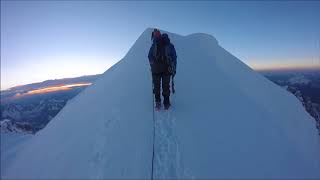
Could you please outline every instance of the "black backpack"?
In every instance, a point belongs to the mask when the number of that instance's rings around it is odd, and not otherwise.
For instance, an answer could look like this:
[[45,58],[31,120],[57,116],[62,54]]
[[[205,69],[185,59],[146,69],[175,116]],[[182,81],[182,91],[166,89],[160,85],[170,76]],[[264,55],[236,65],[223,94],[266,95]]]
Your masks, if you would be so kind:
[[156,63],[162,63],[162,64],[166,63],[165,49],[165,45],[162,41],[162,39],[159,39],[154,45],[153,54],[155,58]]

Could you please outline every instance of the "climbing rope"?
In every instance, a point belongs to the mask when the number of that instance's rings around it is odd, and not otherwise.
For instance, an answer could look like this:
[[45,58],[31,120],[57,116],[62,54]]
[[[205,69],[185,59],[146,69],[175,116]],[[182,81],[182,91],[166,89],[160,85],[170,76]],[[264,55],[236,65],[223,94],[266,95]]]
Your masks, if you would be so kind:
[[[154,161],[155,147],[155,117],[154,102],[154,97],[153,93],[152,93],[153,98],[152,99],[153,118],[153,143],[152,154],[152,158],[151,173],[151,180],[153,180],[154,165]],[[153,90],[154,87],[153,86],[153,81],[152,84],[152,92]]]

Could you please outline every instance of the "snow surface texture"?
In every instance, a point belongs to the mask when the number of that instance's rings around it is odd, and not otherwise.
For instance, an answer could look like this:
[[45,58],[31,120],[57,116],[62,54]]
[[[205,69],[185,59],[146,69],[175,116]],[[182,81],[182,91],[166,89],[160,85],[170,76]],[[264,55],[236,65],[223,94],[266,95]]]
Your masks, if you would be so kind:
[[1,162],[1,173],[4,172],[6,172],[7,168],[10,167],[10,163],[12,163],[18,152],[20,152],[32,137],[34,135],[29,134],[13,132],[1,132],[0,135],[0,140],[1,144],[0,148]]
[[151,43],[150,36],[152,29],[147,29],[138,39],[123,59],[107,71],[91,86],[86,89],[64,107],[62,111],[49,123],[47,127],[35,135],[1,175],[6,178],[138,178],[151,179],[153,139],[153,128],[155,124],[155,139],[154,178],[320,178],[320,140],[313,120],[305,111],[298,99],[252,70],[238,59],[219,46],[214,37],[206,34],[195,34],[184,36],[168,33],[177,50],[178,58],[178,68],[175,80],[176,93],[172,99],[172,108],[168,111],[163,110],[156,112],[153,120],[153,104],[151,78],[147,55]]

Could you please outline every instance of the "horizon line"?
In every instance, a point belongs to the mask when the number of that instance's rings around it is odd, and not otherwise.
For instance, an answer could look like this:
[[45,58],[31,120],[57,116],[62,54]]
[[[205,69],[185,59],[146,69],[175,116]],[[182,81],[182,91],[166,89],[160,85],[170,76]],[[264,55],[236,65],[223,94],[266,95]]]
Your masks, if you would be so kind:
[[[251,68],[255,71],[260,72],[271,71],[275,72],[288,71],[312,71],[319,70],[320,72],[320,64],[319,66],[307,67],[302,67],[304,66],[298,67],[266,67],[260,68],[262,67],[258,67],[248,66]],[[29,85],[33,84],[42,83],[46,81],[53,80],[51,81],[57,80],[70,79],[82,77],[87,76],[102,75],[103,73],[99,74],[83,75],[80,76],[74,77],[68,77],[56,79],[49,79],[41,81],[25,84],[20,85],[16,85],[8,88],[2,89],[1,87],[0,91],[7,91],[13,88],[15,88],[21,86]]]

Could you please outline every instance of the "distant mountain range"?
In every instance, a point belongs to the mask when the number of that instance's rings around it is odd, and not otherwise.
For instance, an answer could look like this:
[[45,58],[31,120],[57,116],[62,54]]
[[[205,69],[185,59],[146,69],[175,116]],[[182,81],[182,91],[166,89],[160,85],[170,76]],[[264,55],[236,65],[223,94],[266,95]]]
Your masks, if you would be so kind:
[[1,103],[7,103],[8,100],[10,103],[11,98],[17,94],[18,93],[25,93],[29,91],[40,89],[42,88],[56,86],[70,84],[75,84],[84,83],[93,82],[100,76],[98,75],[91,75],[87,76],[84,76],[72,78],[57,79],[53,80],[48,80],[41,82],[24,85],[13,87],[7,90],[1,91]]
[[[90,76],[84,76],[75,78],[71,78],[52,80],[48,80],[40,83],[36,83],[20,86],[14,87],[10,89],[5,91],[1,91],[1,117],[0,124],[2,132],[21,132],[34,133],[45,127],[52,118],[57,115],[60,110],[65,106],[67,102],[87,87],[86,83],[93,83],[100,75],[92,75]],[[59,90],[59,88],[55,91],[41,91],[41,89],[45,89],[49,87],[58,87],[64,86],[68,85],[72,87]],[[83,86],[72,86],[74,84],[86,84]],[[39,92],[34,94],[29,92],[33,92],[37,91]],[[23,96],[20,94],[27,94]]]
[[261,72],[265,77],[287,90],[296,96],[301,102],[306,110],[316,121],[316,125],[320,134],[320,70],[303,70],[305,71],[299,70],[301,71],[267,71]]

